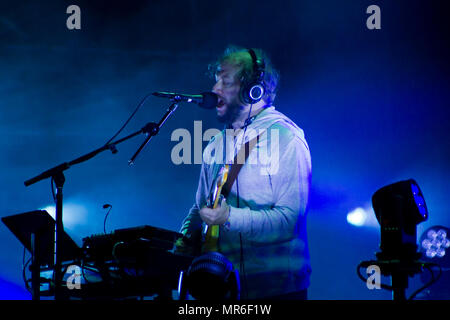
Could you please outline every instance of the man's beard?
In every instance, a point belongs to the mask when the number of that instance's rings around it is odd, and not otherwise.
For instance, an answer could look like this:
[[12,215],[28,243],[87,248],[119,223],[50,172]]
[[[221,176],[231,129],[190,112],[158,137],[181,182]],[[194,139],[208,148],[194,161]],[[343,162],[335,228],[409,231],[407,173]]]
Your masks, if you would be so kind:
[[240,113],[240,105],[236,103],[232,103],[227,105],[225,113],[222,115],[217,115],[217,118],[219,122],[227,124],[232,124],[238,117]]

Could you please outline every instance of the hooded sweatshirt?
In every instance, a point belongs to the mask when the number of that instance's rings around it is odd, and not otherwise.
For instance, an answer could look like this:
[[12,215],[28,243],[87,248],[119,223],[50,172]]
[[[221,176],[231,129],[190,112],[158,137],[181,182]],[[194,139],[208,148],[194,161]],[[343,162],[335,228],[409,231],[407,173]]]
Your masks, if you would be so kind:
[[258,142],[251,151],[231,189],[226,201],[230,208],[228,222],[220,227],[219,236],[219,251],[227,257],[239,271],[241,291],[241,299],[259,299],[299,291],[308,288],[311,270],[306,228],[306,214],[311,181],[311,160],[309,148],[302,130],[295,123],[272,106],[264,109],[250,120],[246,128],[238,131],[224,130],[212,138],[203,152],[203,160],[195,202],[184,222],[180,231],[188,238],[196,238],[202,229],[202,222],[198,211],[205,205],[210,194],[211,186],[223,164],[230,162],[245,143],[259,134]]

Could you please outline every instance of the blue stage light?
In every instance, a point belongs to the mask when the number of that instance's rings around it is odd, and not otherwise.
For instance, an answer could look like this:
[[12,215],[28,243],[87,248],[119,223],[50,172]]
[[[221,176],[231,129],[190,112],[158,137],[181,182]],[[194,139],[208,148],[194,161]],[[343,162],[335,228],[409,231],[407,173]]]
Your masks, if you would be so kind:
[[450,229],[440,226],[434,226],[425,231],[422,237],[421,244],[422,250],[427,258],[442,258],[446,255],[446,251],[450,246],[450,241],[448,238],[448,230]]
[[355,226],[363,226],[365,222],[366,218],[366,213],[363,208],[359,208],[361,207],[357,208],[347,214],[347,222]]
[[414,200],[416,204],[421,215],[425,217],[427,214],[427,209],[425,203],[425,201],[419,188],[415,183],[411,183],[411,189],[413,194]]
[[367,206],[363,207],[358,207],[354,209],[347,214],[347,222],[352,225],[358,227],[378,227],[378,223],[372,209],[368,204]]
[[398,259],[402,257],[413,257],[417,249],[417,230],[416,225],[428,219],[428,212],[423,195],[418,185],[415,180],[409,179],[386,186],[376,191],[372,197],[372,203],[376,216],[381,228],[381,240],[380,247],[386,259]]
[[[88,209],[83,205],[79,204],[75,202],[67,201],[64,205],[63,210],[64,214],[63,215],[63,220],[65,228],[71,229],[77,226],[87,223]],[[40,209],[47,211],[52,218],[55,219],[56,211],[56,205],[50,205]]]

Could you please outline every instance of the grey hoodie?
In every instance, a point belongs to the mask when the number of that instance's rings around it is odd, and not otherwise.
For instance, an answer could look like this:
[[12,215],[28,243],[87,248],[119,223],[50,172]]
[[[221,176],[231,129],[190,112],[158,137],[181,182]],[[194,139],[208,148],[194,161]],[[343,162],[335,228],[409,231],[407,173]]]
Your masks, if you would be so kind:
[[309,148],[302,129],[273,107],[265,109],[252,119],[246,130],[242,130],[231,139],[227,135],[224,141],[225,130],[212,138],[203,153],[203,160],[195,203],[184,221],[180,232],[189,238],[202,229],[202,221],[199,215],[199,209],[206,205],[212,183],[224,162],[234,158],[240,147],[259,133],[259,139],[242,168],[226,200],[231,207],[228,221],[224,226],[220,226],[219,249],[228,258],[239,271],[241,283],[241,298],[255,299],[279,295],[306,289],[309,285],[309,279],[311,271],[306,229],[306,215],[311,179],[311,161]]

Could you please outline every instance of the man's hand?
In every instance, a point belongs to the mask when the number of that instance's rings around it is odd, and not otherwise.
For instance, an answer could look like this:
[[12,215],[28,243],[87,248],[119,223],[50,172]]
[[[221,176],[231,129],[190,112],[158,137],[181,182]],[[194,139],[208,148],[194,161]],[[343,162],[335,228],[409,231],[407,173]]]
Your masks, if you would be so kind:
[[208,225],[221,225],[225,223],[228,219],[229,213],[229,205],[227,204],[225,199],[222,199],[221,203],[217,208],[213,209],[207,207],[203,207],[199,212],[199,214],[202,220]]

